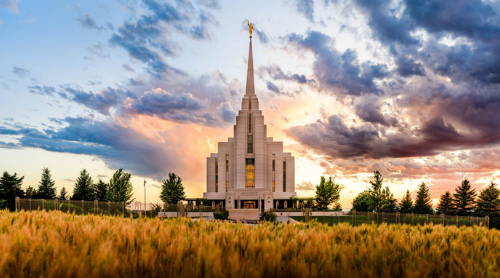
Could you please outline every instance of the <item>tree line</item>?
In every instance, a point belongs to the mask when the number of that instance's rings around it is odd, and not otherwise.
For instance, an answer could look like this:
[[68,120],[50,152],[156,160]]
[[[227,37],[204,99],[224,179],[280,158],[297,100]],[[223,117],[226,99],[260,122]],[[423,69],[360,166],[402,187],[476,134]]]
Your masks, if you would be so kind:
[[56,187],[49,168],[43,168],[40,181],[37,188],[29,185],[24,191],[21,187],[25,176],[18,176],[17,173],[9,174],[6,170],[0,178],[0,208],[7,208],[11,210],[15,210],[15,197],[38,199],[83,200],[91,201],[96,200],[101,201],[124,202],[128,204],[132,202],[133,191],[131,181],[131,174],[126,172],[121,169],[115,171],[109,182],[105,182],[100,179],[95,183],[86,169],[82,170],[75,182],[74,190],[72,196],[68,193],[65,187],[62,187],[58,195],[56,192]]
[[429,187],[424,183],[420,184],[416,193],[415,201],[408,190],[399,203],[394,197],[387,186],[383,188],[383,178],[380,172],[375,171],[374,175],[370,181],[370,187],[366,190],[357,195],[353,201],[353,209],[357,211],[390,212],[429,214],[436,213],[450,215],[488,215],[499,212],[500,206],[500,192],[493,182],[486,188],[477,194],[476,190],[472,188],[469,180],[464,179],[460,185],[456,187],[453,194],[448,191],[443,194],[435,211],[432,205],[430,196]]

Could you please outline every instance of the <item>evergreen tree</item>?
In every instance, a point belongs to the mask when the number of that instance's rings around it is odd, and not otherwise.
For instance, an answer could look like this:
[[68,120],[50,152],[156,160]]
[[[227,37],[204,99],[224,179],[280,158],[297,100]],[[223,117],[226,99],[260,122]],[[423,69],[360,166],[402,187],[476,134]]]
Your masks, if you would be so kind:
[[37,193],[35,189],[35,188],[31,187],[33,186],[28,186],[27,190],[26,188],[26,192],[25,194],[27,198],[35,198],[37,197]]
[[95,196],[98,201],[108,201],[108,184],[104,183],[100,178],[99,180],[94,186],[94,191]]
[[397,201],[392,194],[387,186],[382,190],[381,195],[381,206],[380,211],[387,212],[395,212],[397,208]]
[[12,211],[15,210],[15,197],[24,197],[24,192],[21,188],[22,182],[25,177],[18,177],[16,172],[11,176],[6,170],[0,179],[0,200],[2,200],[3,206],[2,208],[6,207]]
[[429,192],[429,188],[427,187],[425,183],[421,183],[417,192],[417,194],[415,202],[414,211],[415,213],[424,214],[432,214],[433,212],[430,196]]
[[110,180],[108,190],[109,190],[108,199],[109,201],[118,202],[126,202],[124,203],[129,204],[134,200],[132,199],[133,191],[132,185],[130,181],[131,177],[131,174],[123,171],[123,169],[120,169],[115,172]]
[[173,205],[177,204],[181,200],[185,199],[184,188],[182,184],[182,179],[174,173],[169,173],[168,179],[164,179],[162,183],[161,188],[160,199],[166,204]]
[[405,195],[402,199],[399,206],[399,212],[404,213],[411,213],[413,210],[413,203],[410,192],[411,191],[407,190]]
[[65,187],[62,187],[61,191],[60,192],[59,199],[62,200],[67,200],[68,196],[67,197],[67,192]]
[[76,179],[73,195],[71,199],[74,200],[86,200],[90,201],[94,200],[94,192],[92,180],[88,172],[84,169],[80,172],[80,176]]
[[37,192],[37,197],[43,199],[55,199],[56,197],[56,192],[55,183],[52,179],[49,168],[43,168],[42,173],[42,175]]
[[369,190],[371,198],[372,198],[373,210],[378,212],[381,211],[383,204],[383,194],[382,190],[383,182],[383,178],[380,172],[379,171],[375,171],[372,180],[370,181],[371,187]]
[[453,195],[453,205],[458,215],[466,215],[470,214],[474,207],[474,201],[476,194],[475,190],[471,188],[470,182],[466,179],[462,180],[462,184],[455,189],[455,193]]
[[492,182],[488,187],[481,191],[476,202],[477,206],[477,212],[482,215],[488,215],[492,213],[500,210],[500,197],[499,199],[500,191],[496,188],[496,184]]
[[449,191],[448,191],[441,195],[439,205],[438,203],[437,212],[440,214],[446,214],[444,215],[452,214],[453,212],[453,201],[451,195]]
[[340,195],[340,191],[343,187],[340,185],[335,183],[331,176],[327,181],[322,175],[320,182],[320,184],[316,186],[316,201],[320,209],[327,209],[330,204],[338,202]]

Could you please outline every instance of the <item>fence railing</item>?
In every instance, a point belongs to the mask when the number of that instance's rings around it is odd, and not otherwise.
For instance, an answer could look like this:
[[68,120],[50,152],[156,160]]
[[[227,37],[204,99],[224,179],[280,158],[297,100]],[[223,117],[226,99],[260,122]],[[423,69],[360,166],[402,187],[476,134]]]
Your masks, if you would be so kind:
[[364,212],[353,211],[343,216],[331,217],[328,222],[331,223],[349,222],[355,225],[374,223],[379,224],[384,223],[407,224],[417,225],[420,224],[427,224],[431,223],[436,224],[462,226],[470,226],[477,225],[489,227],[489,216],[482,217],[472,216],[443,215],[404,213],[395,212],[397,213],[377,212]]
[[124,215],[127,211],[126,205],[124,202],[94,201],[75,200],[43,199],[30,199],[16,198],[15,203],[16,211],[23,210],[56,210],[78,214],[95,214],[118,215]]

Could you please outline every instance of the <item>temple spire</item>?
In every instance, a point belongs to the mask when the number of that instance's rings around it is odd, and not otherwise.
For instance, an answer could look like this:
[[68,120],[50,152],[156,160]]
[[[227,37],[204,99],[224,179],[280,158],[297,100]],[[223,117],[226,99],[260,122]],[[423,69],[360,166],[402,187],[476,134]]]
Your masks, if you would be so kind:
[[250,37],[249,46],[248,62],[247,77],[246,90],[245,95],[255,95],[254,80],[253,60],[252,45],[252,41],[253,25],[252,23],[248,23]]

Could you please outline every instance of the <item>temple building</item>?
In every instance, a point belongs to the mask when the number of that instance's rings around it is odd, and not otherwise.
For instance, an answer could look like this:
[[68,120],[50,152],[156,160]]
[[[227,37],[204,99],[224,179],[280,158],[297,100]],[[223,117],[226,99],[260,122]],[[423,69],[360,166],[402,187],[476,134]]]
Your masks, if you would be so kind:
[[289,152],[283,152],[283,142],[275,142],[272,137],[267,137],[267,127],[264,122],[264,117],[259,107],[259,101],[255,92],[252,47],[252,27],[249,23],[250,34],[246,88],[242,101],[241,109],[236,117],[236,123],[234,127],[234,135],[225,142],[218,142],[218,152],[207,157],[207,187],[204,198],[228,209],[257,209],[264,211],[273,208],[285,208],[291,205],[290,198],[295,196],[295,174],[294,157]]

